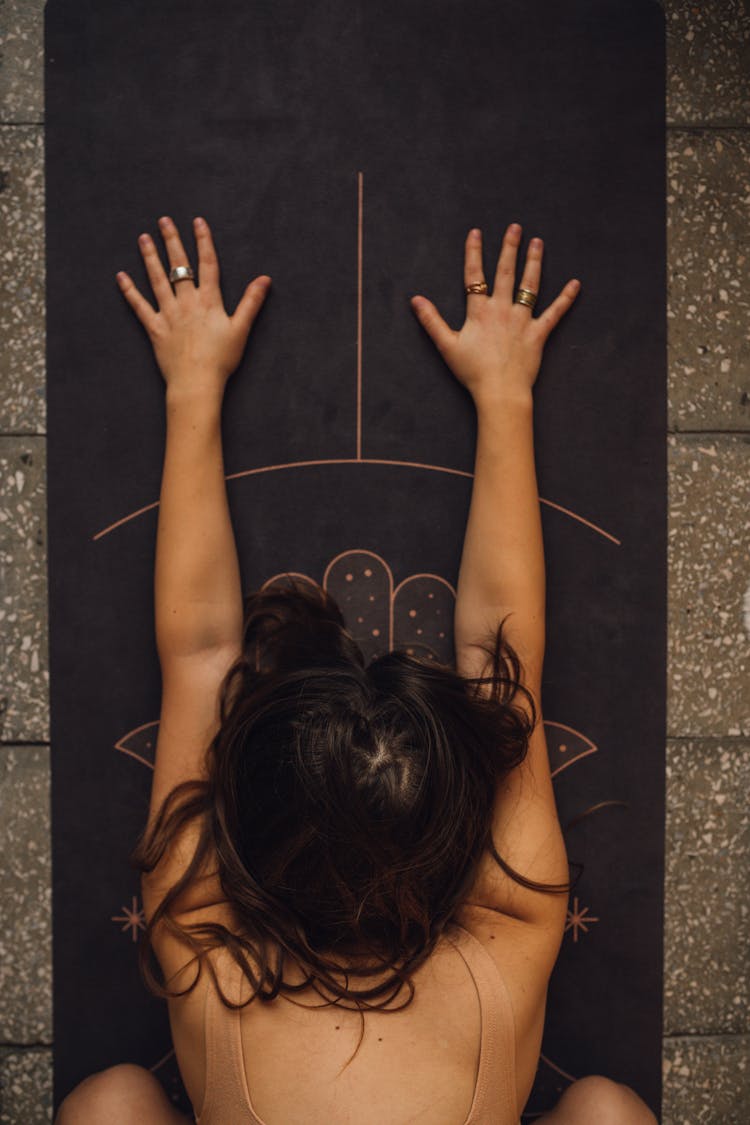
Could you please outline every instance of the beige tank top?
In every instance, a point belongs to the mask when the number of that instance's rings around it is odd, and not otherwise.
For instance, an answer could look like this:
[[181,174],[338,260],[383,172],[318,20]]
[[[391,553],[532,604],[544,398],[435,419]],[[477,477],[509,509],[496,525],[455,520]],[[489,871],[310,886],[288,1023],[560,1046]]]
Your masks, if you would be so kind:
[[[510,995],[496,963],[480,941],[463,927],[456,925],[456,938],[444,935],[458,949],[475,984],[479,1000],[481,1016],[480,1056],[473,1098],[468,1117],[458,1125],[520,1125],[516,1105],[516,1075],[514,1015]],[[244,1065],[240,1027],[240,1011],[232,1011],[224,1005],[209,980],[205,992],[206,1003],[204,1015],[206,1039],[206,1095],[195,1125],[267,1125],[254,1110]],[[242,970],[229,956],[221,960],[227,965],[220,980],[224,993],[234,1002],[239,1002]]]

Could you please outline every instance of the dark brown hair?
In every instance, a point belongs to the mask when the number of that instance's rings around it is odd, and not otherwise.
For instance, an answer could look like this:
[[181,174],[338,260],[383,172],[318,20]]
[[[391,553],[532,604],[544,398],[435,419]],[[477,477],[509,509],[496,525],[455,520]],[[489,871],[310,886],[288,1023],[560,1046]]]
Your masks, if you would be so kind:
[[[279,993],[324,985],[337,1002],[350,999],[358,1010],[385,1006],[407,984],[410,1004],[415,990],[410,975],[426,960],[472,886],[487,849],[505,872],[524,886],[553,893],[569,892],[571,884],[539,884],[515,871],[499,856],[492,838],[493,804],[498,781],[524,759],[537,718],[533,696],[521,682],[519,657],[502,636],[504,621],[476,646],[492,658],[492,675],[466,679],[453,666],[393,649],[367,664],[335,601],[322,587],[287,575],[246,596],[242,649],[220,688],[220,728],[206,751],[207,779],[183,782],[167,795],[149,834],[144,830],[129,860],[140,872],[152,871],[181,827],[197,816],[202,827],[192,862],[153,913],[139,944],[139,969],[149,991],[161,997],[180,997],[195,988],[207,950],[225,944],[254,989],[249,999],[273,1000]],[[216,855],[221,886],[242,928],[236,935],[217,922],[182,925],[169,910],[211,853]],[[148,963],[152,929],[163,917],[165,927],[196,953],[199,963],[195,981],[181,993],[158,983]],[[306,981],[296,986],[282,980],[285,951],[305,968]],[[381,975],[386,969],[394,974],[375,987],[349,988],[349,976]],[[325,953],[371,959],[377,967],[347,965],[346,973]],[[222,994],[211,962],[208,967],[225,1006],[239,1008]],[[532,715],[513,701],[517,692],[527,699]],[[278,947],[278,956],[269,964],[268,944]],[[260,968],[257,978],[248,952]],[[478,688],[491,682],[489,695]],[[379,1005],[370,1001],[387,992]]]

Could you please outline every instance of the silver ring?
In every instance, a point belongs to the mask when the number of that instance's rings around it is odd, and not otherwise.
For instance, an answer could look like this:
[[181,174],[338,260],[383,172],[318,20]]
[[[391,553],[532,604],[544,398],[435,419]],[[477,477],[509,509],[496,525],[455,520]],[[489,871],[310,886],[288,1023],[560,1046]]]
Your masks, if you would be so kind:
[[194,279],[194,273],[192,269],[189,265],[179,265],[171,268],[169,275],[169,279],[171,283],[185,279]]

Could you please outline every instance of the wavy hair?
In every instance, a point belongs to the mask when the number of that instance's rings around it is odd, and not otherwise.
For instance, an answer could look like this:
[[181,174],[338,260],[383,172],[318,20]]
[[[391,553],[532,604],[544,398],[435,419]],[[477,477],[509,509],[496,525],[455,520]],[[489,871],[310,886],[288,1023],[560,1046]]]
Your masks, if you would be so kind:
[[[537,717],[533,696],[522,683],[519,657],[503,636],[504,620],[476,645],[491,657],[492,675],[465,679],[451,666],[394,649],[366,662],[335,601],[322,587],[286,575],[245,596],[242,650],[220,687],[220,726],[206,751],[207,779],[182,782],[167,795],[149,832],[143,830],[129,861],[140,872],[151,872],[187,822],[199,817],[200,833],[191,862],[152,915],[139,944],[138,965],[148,991],[163,998],[183,996],[196,986],[207,950],[226,945],[252,985],[250,999],[273,1000],[278,994],[323,985],[338,1003],[349,999],[359,1011],[364,1035],[363,1008],[382,1008],[407,985],[410,996],[395,1012],[411,1003],[415,990],[411,975],[428,957],[474,883],[484,852],[489,851],[506,874],[527,887],[551,893],[568,892],[573,884],[540,884],[515,871],[497,852],[491,835],[497,783],[524,760]],[[238,934],[215,922],[181,925],[170,908],[196,875],[207,856],[215,854],[221,886],[240,925]],[[153,928],[159,921],[195,953],[199,963],[195,981],[182,992],[170,991],[156,979],[148,963]],[[297,961],[308,975],[295,986],[282,980],[285,953]],[[350,976],[382,975],[385,970],[393,974],[377,986],[354,988]],[[209,958],[208,965],[219,995],[229,1009],[244,1007],[225,998]],[[361,959],[343,970],[326,954]],[[531,716],[513,700],[518,692],[530,702]],[[279,948],[274,964],[269,963],[268,942]],[[370,1001],[387,992],[379,1005]]]

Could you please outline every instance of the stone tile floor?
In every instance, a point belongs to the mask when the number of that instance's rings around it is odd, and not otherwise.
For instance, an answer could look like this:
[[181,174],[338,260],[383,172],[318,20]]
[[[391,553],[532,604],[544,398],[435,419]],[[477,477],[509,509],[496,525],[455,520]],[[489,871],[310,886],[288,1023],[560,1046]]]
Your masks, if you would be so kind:
[[[667,175],[669,430],[669,663],[665,918],[664,1125],[745,1125],[750,1119],[750,1030],[748,1026],[750,703],[747,674],[750,642],[750,350],[748,295],[750,172],[750,11],[740,0],[701,4],[666,0],[668,91]],[[0,281],[0,569],[0,819],[4,862],[0,882],[4,908],[0,922],[0,1125],[50,1123],[52,1071],[51,931],[45,471],[43,5],[40,0],[8,0],[0,9],[0,217],[5,270]]]

